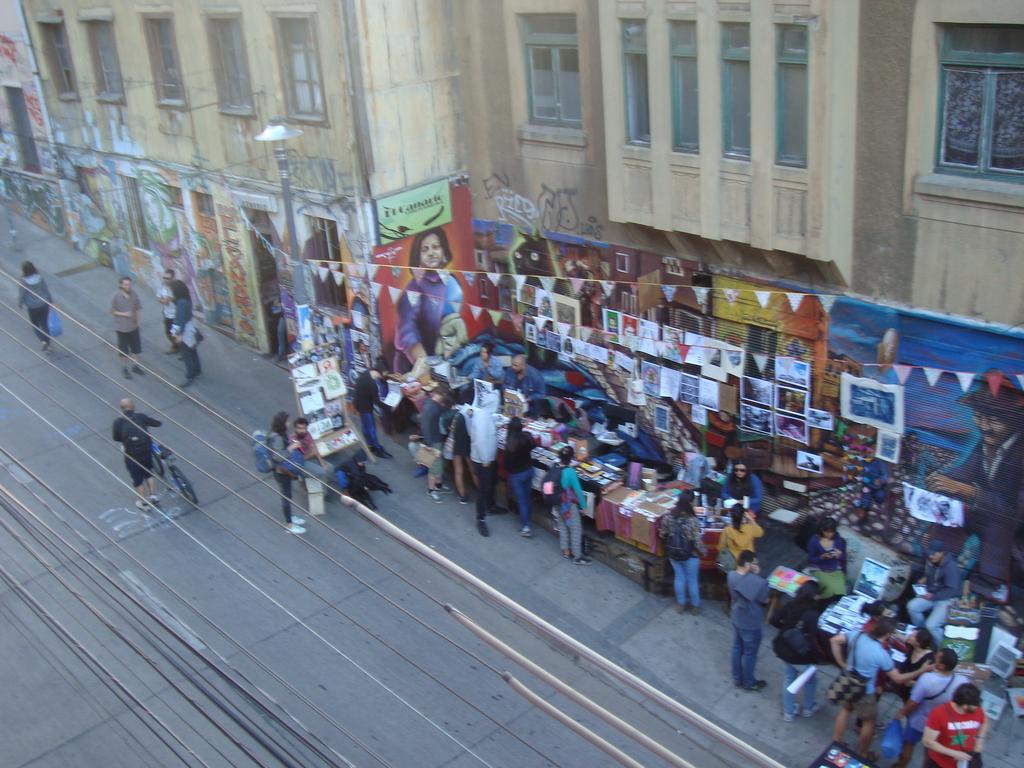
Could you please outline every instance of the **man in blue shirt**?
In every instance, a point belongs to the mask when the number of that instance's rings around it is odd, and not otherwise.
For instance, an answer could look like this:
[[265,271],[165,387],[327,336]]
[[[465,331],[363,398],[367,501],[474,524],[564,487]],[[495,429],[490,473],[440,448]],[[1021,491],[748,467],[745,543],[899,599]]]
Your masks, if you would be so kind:
[[531,413],[537,401],[544,398],[546,393],[546,386],[542,375],[536,370],[527,365],[525,356],[520,354],[513,357],[510,367],[505,371],[504,380],[504,388],[521,392],[530,405]]
[[902,685],[912,681],[925,672],[931,671],[933,665],[925,665],[916,671],[904,673],[897,672],[892,658],[883,643],[892,633],[896,623],[889,617],[883,616],[876,619],[868,632],[858,631],[837,634],[831,640],[831,650],[838,665],[848,673],[854,673],[865,681],[865,692],[858,700],[841,704],[836,719],[833,732],[833,741],[844,742],[850,714],[855,711],[861,722],[857,752],[870,760],[869,749],[876,729],[877,701],[874,695],[878,673],[883,671],[895,684]]
[[503,376],[503,370],[501,365],[493,356],[493,352],[494,346],[492,342],[484,342],[481,346],[479,353],[479,357],[472,367],[469,374],[470,378],[483,380],[493,384],[500,384]]

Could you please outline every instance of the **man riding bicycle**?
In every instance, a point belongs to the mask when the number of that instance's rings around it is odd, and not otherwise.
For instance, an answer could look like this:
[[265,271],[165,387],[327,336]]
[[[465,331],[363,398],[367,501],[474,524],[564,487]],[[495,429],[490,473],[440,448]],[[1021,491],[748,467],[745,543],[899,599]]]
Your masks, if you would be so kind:
[[155,480],[152,473],[153,467],[153,440],[147,431],[147,427],[159,427],[163,423],[143,413],[136,412],[133,400],[125,397],[118,404],[123,415],[115,419],[112,426],[113,441],[122,443],[124,454],[125,464],[138,497],[135,503],[138,508],[143,510],[158,503]]

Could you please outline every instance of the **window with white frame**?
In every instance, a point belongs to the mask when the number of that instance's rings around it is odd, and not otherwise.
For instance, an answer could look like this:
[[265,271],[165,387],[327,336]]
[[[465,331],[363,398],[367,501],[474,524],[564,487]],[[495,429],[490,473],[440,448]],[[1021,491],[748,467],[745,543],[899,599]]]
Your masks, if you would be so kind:
[[616,272],[630,274],[630,253],[615,251],[615,258]]
[[650,145],[650,129],[646,40],[646,26],[643,20],[624,20],[622,24],[622,35],[625,95],[626,139],[630,144]]
[[750,56],[749,25],[745,23],[722,23],[722,70],[723,150],[725,155],[748,159],[750,155],[751,138],[750,91]]
[[530,116],[530,122],[579,127],[581,122],[580,66],[575,15],[559,14],[532,14],[521,17],[526,59]]
[[808,38],[807,27],[802,25],[780,25],[777,29],[777,141],[776,162],[780,165],[806,167],[807,157],[808,83]]
[[937,166],[940,172],[966,174],[1019,182],[1024,181],[1024,26],[978,26],[950,25],[941,29],[940,67],[940,117]]
[[697,57],[696,21],[672,21],[670,26],[672,107],[673,111],[673,150],[695,153],[699,150],[698,68]]

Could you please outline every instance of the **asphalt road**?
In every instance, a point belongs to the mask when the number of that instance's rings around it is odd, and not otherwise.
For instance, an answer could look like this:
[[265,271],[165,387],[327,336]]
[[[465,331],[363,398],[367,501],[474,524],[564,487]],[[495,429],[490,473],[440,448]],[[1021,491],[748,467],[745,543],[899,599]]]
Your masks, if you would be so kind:
[[[186,395],[172,386],[183,378],[178,358],[165,355],[157,303],[144,292],[144,363],[153,372],[124,382],[114,355],[102,340],[112,337],[107,307],[117,277],[102,267],[56,276],[84,261],[65,243],[19,221],[20,252],[0,248],[0,266],[12,275],[23,258],[31,258],[46,276],[57,305],[67,312],[62,346],[44,356],[16,304],[16,288],[0,276],[0,608],[1,765],[14,767],[211,765],[576,766],[613,765],[613,759],[520,696],[500,676],[504,670],[647,767],[666,764],[484,645],[443,610],[450,603],[529,658],[698,767],[741,766],[751,762],[546,640],[343,506],[332,504],[301,538],[284,532],[274,485],[253,471],[248,436],[278,409],[295,410],[286,374],[267,360],[211,330],[200,348],[205,374]],[[667,598],[652,596],[606,567],[575,568],[558,556],[556,539],[542,531],[525,541],[510,517],[492,518],[490,538],[477,535],[472,506],[430,503],[403,449],[389,444],[396,458],[373,467],[397,492],[376,498],[385,517],[555,625],[788,766],[806,766],[829,740],[831,711],[790,725],[780,721],[781,665],[763,648],[760,668],[770,687],[760,695],[734,691],[727,672],[730,629],[717,604],[709,603],[701,617],[678,617]],[[161,514],[136,511],[118,447],[109,438],[117,400],[133,395],[139,409],[165,422],[154,433],[176,453],[199,494],[200,510],[164,493]],[[1003,720],[985,765],[1020,765],[1020,752]]]

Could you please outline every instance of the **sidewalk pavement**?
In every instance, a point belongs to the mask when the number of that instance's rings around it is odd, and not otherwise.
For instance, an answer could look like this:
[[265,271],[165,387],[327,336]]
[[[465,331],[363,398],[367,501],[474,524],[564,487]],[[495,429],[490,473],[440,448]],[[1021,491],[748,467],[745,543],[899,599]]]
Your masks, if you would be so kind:
[[[491,537],[484,539],[477,534],[473,505],[460,506],[452,494],[444,504],[427,503],[423,481],[412,478],[412,460],[403,446],[391,445],[382,431],[381,436],[394,459],[380,461],[369,469],[385,478],[396,492],[392,495],[375,494],[375,501],[388,519],[558,627],[787,766],[804,767],[829,743],[835,709],[826,705],[816,716],[783,723],[781,705],[783,666],[770,651],[773,630],[767,626],[759,657],[758,676],[769,681],[766,690],[756,694],[733,688],[730,671],[731,625],[719,602],[705,602],[700,616],[676,614],[673,599],[644,592],[638,585],[598,563],[588,568],[574,567],[559,556],[557,538],[536,527],[533,539],[519,537],[517,515],[490,517]],[[272,413],[296,408],[287,374],[261,355],[208,328],[200,348],[204,372],[187,394],[242,427],[232,438],[237,461],[251,465],[250,430],[267,427]],[[31,259],[45,276],[56,303],[111,341],[114,335],[107,305],[117,286],[117,275],[105,268],[82,268],[86,259],[70,245],[15,217],[20,251],[12,253],[6,242],[0,245],[0,264],[15,275],[22,259]],[[166,347],[158,304],[152,294],[139,285],[143,306],[143,364],[156,370],[173,385],[183,380],[183,365],[177,357],[161,354]],[[991,740],[985,766],[1007,768],[1024,763],[1024,745],[1011,743],[1012,715],[1005,714]],[[130,382],[133,388],[147,393],[162,409],[186,402],[186,397],[145,375]],[[121,376],[115,353],[89,338],[82,348],[113,377]],[[825,690],[836,672],[831,666],[819,673],[819,701],[825,706]],[[233,433],[213,416],[207,415],[209,429],[221,435]],[[885,719],[897,708],[898,700],[886,696],[881,711]],[[17,288],[9,285],[0,288],[0,297],[13,305]],[[277,513],[278,501],[267,491],[263,507]],[[320,534],[314,527],[305,536],[315,539]],[[31,337],[27,324],[19,333]],[[776,563],[762,563],[767,572]],[[55,275],[73,269],[65,278]],[[119,464],[106,461],[117,472]]]

